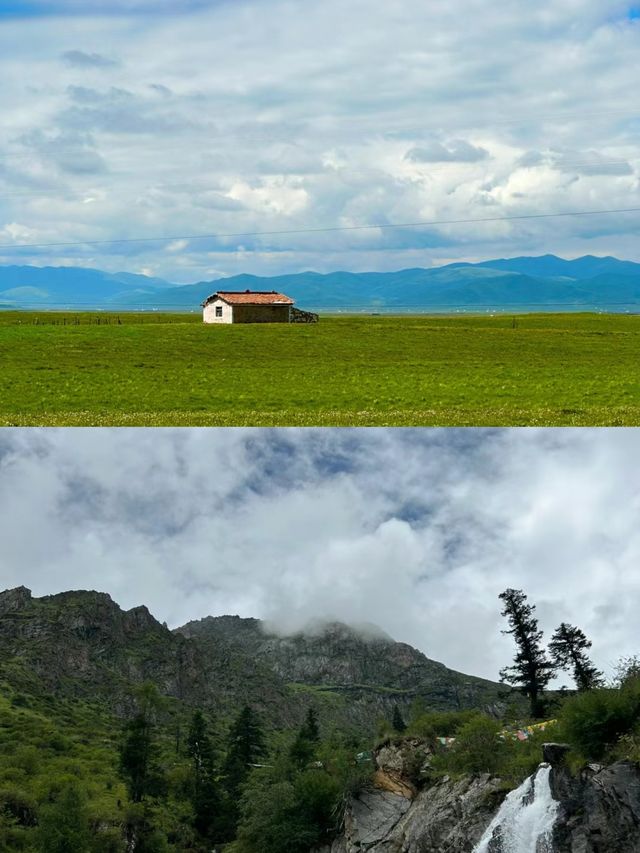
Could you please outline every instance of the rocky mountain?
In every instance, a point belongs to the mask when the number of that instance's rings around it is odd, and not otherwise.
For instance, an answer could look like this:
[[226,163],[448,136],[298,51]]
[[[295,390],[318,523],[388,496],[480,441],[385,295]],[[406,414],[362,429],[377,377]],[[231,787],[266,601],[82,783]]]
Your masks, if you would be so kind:
[[132,310],[198,311],[202,300],[216,290],[276,290],[288,293],[301,307],[340,311],[412,310],[446,311],[469,310],[588,310],[635,311],[640,303],[640,264],[611,257],[586,256],[569,260],[550,255],[489,260],[474,264],[455,263],[439,267],[407,269],[394,272],[354,272],[340,271],[324,274],[311,271],[272,277],[241,275],[184,285],[175,285],[161,279],[124,273],[109,274],[98,270],[74,268],[0,267],[0,308],[91,308]]
[[124,612],[105,592],[75,591],[37,598],[23,587],[0,593],[0,679],[23,691],[96,699],[121,714],[128,710],[133,688],[147,680],[155,682],[163,694],[188,706],[209,708],[219,716],[229,716],[248,700],[271,725],[282,726],[297,725],[312,703],[324,721],[369,731],[379,716],[389,716],[397,703],[406,712],[416,696],[433,709],[486,707],[499,702],[503,693],[499,685],[449,670],[406,644],[397,643],[372,626],[364,633],[340,624],[325,625],[311,633],[282,638],[268,632],[258,620],[235,617],[208,618],[172,631],[155,619],[143,605]]
[[553,764],[544,766],[509,795],[502,779],[485,774],[442,777],[418,790],[414,787],[416,753],[420,753],[422,764],[429,765],[429,749],[417,740],[407,739],[382,745],[374,753],[375,771],[372,784],[354,794],[347,804],[342,831],[330,847],[316,849],[313,853],[421,853],[556,853],[636,853],[640,850],[640,765],[630,761],[619,761],[608,767],[590,765],[577,774],[570,773],[564,761],[564,749],[553,744],[545,745],[541,758],[550,758]]
[[279,636],[258,620],[225,616],[204,618],[176,629],[177,633],[198,640],[205,649],[212,649],[220,642],[227,643],[267,666],[286,683],[304,686],[349,697],[349,701],[373,704],[384,714],[395,702],[406,708],[414,698],[421,697],[427,705],[436,709],[462,709],[489,705],[498,699],[500,688],[494,683],[453,671],[406,644],[395,641],[375,626],[350,627],[340,623],[321,624],[291,636]]
[[132,689],[146,681],[153,681],[163,694],[191,706],[210,708],[223,715],[234,713],[247,698],[274,724],[293,724],[303,715],[303,709],[292,706],[286,686],[260,663],[222,643],[209,647],[205,653],[199,644],[171,631],[155,619],[143,605],[124,612],[105,592],[73,591],[35,599],[27,588],[21,587],[0,593],[0,678],[26,691],[97,700],[109,706],[118,713],[125,713],[131,703]]

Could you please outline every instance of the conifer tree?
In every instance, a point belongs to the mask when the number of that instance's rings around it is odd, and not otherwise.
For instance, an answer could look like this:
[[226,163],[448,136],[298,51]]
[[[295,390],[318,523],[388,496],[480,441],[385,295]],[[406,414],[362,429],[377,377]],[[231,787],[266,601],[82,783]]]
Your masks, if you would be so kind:
[[297,736],[292,745],[289,754],[291,759],[298,768],[302,769],[308,765],[312,761],[316,751],[316,747],[320,740],[320,734],[317,719],[317,715],[314,709],[310,707],[307,712],[305,720],[299,731]]
[[125,735],[120,754],[120,771],[126,780],[132,802],[142,802],[147,794],[156,795],[162,793],[164,783],[157,765],[157,753],[154,737],[156,712],[163,706],[164,701],[153,683],[145,682],[137,692],[138,713],[125,726]]
[[509,629],[502,632],[513,636],[517,649],[513,664],[500,670],[500,679],[518,687],[529,698],[531,715],[536,718],[541,716],[543,711],[542,694],[553,676],[555,669],[554,664],[548,659],[542,644],[543,632],[538,629],[538,622],[534,615],[535,605],[529,605],[524,591],[509,588],[498,596],[504,603],[503,616],[507,617]]
[[222,814],[223,808],[222,795],[217,781],[215,777],[214,752],[204,717],[200,711],[196,711],[193,715],[187,739],[187,751],[192,761],[194,785],[192,801],[195,827],[202,836],[212,841],[222,833]]
[[603,673],[596,669],[586,653],[586,649],[590,648],[592,644],[580,629],[566,623],[561,623],[555,632],[549,644],[549,650],[553,663],[557,668],[571,671],[575,681],[578,691],[583,692],[603,685]]
[[225,789],[228,796],[228,814],[233,830],[237,824],[239,816],[238,803],[242,786],[247,779],[253,765],[257,764],[266,752],[263,733],[258,720],[250,706],[245,705],[231,727],[229,734],[229,746],[223,769]]
[[314,708],[310,706],[308,710],[303,728],[306,738],[313,743],[318,743],[320,740],[320,735],[317,714]]
[[403,718],[398,705],[395,704],[392,717],[392,725],[394,730],[399,733],[402,733],[406,730],[407,726]]
[[134,802],[141,802],[148,792],[149,784],[149,772],[151,761],[152,740],[150,723],[143,713],[139,713],[126,724],[125,736],[120,755],[120,770],[126,780],[130,798]]

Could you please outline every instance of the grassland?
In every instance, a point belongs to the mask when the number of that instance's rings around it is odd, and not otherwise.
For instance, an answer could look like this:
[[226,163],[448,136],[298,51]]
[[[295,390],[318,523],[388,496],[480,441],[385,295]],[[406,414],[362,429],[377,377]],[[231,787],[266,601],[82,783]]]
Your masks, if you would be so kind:
[[302,425],[640,425],[640,316],[581,314],[461,317],[394,316],[322,317],[319,325],[204,326],[198,315],[159,314],[82,315],[0,312],[0,425]]

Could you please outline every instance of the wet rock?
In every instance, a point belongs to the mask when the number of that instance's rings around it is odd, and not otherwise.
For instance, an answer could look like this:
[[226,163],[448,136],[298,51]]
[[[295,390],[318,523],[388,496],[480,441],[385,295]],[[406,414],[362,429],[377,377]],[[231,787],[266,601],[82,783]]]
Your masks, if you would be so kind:
[[554,853],[640,853],[640,765],[630,761],[619,761],[612,765],[589,773],[582,773],[578,779],[573,780],[573,786],[567,785],[567,794],[561,801],[562,812],[554,834]]
[[571,747],[567,744],[553,743],[545,743],[542,745],[543,761],[549,764],[553,767],[557,767],[565,763],[567,753],[569,752]]

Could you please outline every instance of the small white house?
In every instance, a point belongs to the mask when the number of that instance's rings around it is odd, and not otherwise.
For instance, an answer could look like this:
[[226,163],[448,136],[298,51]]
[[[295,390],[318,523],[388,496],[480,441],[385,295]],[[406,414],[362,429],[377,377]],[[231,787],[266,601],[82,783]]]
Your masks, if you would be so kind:
[[220,291],[211,295],[202,303],[204,323],[260,323],[269,322],[290,323],[292,319],[294,300],[284,294],[273,291],[269,292],[259,292],[247,290],[242,292],[226,292]]

